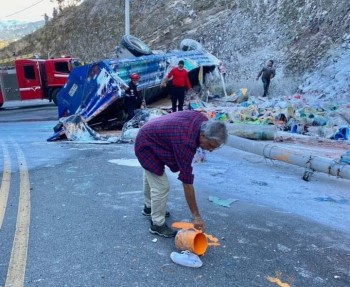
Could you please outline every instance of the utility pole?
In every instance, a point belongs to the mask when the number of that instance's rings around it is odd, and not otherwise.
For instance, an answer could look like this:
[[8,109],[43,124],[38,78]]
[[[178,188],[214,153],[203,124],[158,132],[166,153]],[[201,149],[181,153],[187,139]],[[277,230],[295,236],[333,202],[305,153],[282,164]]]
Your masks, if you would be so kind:
[[130,0],[125,0],[125,33],[126,35],[130,35]]

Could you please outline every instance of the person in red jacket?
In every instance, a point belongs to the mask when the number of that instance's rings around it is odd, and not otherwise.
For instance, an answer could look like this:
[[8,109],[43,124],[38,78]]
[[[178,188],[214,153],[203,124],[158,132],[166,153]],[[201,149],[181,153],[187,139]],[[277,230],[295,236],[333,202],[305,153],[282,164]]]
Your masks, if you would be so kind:
[[[185,94],[186,90],[191,90],[192,88],[191,84],[189,80],[188,73],[184,68],[184,62],[185,61],[181,60],[178,63],[178,67],[173,68],[165,78],[162,84],[162,86],[166,87],[168,80],[172,80],[171,96],[172,106],[172,112],[176,112],[178,106],[178,111],[182,111],[185,97]],[[178,105],[177,107],[177,103],[178,101]]]

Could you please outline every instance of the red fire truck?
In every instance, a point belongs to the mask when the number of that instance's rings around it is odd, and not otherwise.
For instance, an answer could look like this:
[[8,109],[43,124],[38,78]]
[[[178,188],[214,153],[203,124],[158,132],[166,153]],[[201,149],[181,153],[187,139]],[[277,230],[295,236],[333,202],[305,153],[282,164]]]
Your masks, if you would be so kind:
[[57,95],[66,82],[70,72],[72,71],[75,66],[79,65],[78,59],[67,57],[61,57],[63,58],[45,59],[16,59],[14,67],[0,67],[0,108],[5,101],[22,100],[47,99],[57,104]]

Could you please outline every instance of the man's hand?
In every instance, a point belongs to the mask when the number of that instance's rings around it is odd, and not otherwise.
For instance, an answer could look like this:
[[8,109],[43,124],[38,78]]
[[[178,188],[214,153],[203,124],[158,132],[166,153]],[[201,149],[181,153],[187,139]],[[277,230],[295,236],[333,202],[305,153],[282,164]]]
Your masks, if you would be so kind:
[[205,232],[205,224],[202,218],[200,217],[195,217],[193,221],[194,228],[199,230],[203,232]]
[[195,228],[203,232],[205,231],[205,224],[203,220],[200,215],[196,201],[195,197],[195,193],[194,189],[193,184],[189,184],[183,183],[184,190],[185,196],[187,202],[191,212],[194,218],[193,221],[194,228]]

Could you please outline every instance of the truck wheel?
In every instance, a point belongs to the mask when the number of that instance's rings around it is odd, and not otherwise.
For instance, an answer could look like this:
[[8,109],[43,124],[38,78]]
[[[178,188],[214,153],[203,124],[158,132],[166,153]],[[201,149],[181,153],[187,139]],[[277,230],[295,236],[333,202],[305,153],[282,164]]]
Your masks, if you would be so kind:
[[57,107],[58,103],[58,94],[60,90],[61,89],[55,89],[52,91],[52,95],[51,98],[52,96],[52,101],[54,102]]
[[122,38],[121,45],[125,47],[127,49],[135,56],[139,56],[148,55],[152,54],[152,51],[144,42],[137,38],[133,36],[129,35],[124,35]]
[[203,50],[203,46],[198,42],[192,39],[183,39],[180,44],[180,49],[183,51],[199,50]]

